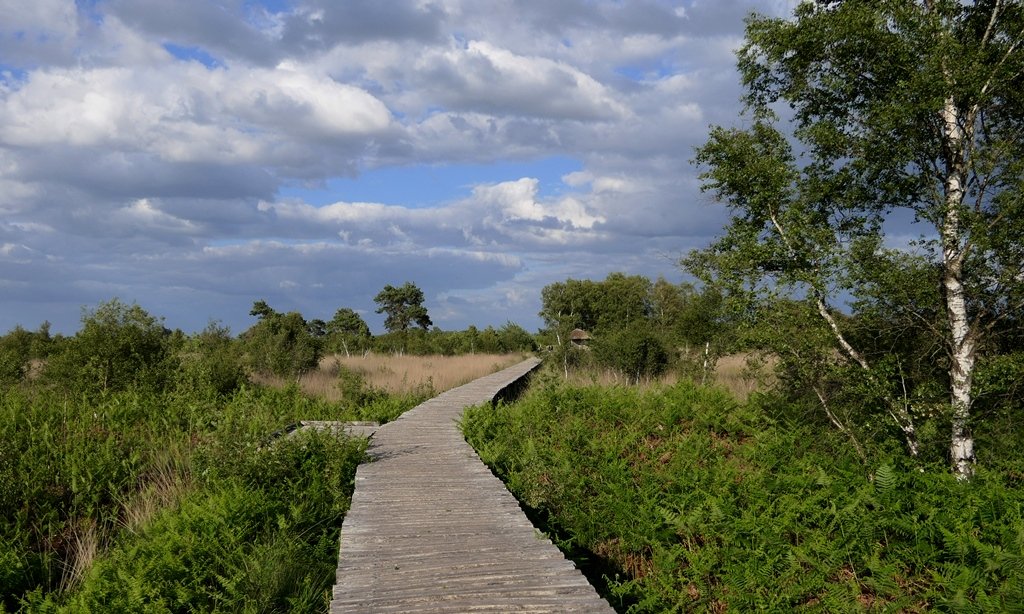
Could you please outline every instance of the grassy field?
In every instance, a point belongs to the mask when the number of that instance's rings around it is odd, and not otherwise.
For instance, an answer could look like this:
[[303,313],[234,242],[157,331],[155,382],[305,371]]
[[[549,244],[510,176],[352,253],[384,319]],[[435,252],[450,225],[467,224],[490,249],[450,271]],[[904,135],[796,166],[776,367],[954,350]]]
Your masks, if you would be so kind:
[[[345,401],[345,386],[338,386],[342,369],[356,376],[366,387],[396,395],[418,394],[430,396],[464,384],[517,363],[525,359],[526,354],[469,354],[452,356],[430,355],[424,356],[379,354],[370,353],[363,355],[344,356],[339,354],[324,357],[315,371],[304,374],[297,380],[304,393],[334,402]],[[278,386],[287,385],[287,380],[270,376],[258,376],[258,380],[262,383]]]
[[[774,358],[745,352],[720,357],[715,363],[714,369],[709,375],[705,384],[724,389],[740,401],[746,400],[753,392],[764,390],[770,387],[775,380],[771,370],[776,362]],[[628,381],[622,374],[610,369],[590,369],[571,370],[566,381],[571,384],[579,386],[593,385],[606,386],[624,385]],[[701,379],[692,373],[683,373],[679,370],[671,370],[660,377],[640,382],[636,385],[641,389],[674,385],[684,380]],[[699,361],[699,356],[685,357],[692,361]]]

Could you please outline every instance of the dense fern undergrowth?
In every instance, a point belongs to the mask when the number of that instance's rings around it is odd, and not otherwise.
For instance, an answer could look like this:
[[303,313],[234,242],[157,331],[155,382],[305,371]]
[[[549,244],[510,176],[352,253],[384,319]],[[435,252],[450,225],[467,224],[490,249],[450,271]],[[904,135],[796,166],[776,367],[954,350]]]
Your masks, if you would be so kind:
[[226,395],[195,384],[196,378],[182,376],[181,386],[158,390],[144,387],[78,397],[48,385],[0,387],[0,611],[138,612],[143,611],[326,611],[336,563],[338,532],[350,499],[355,469],[364,455],[365,441],[315,432],[270,441],[270,434],[300,419],[391,419],[420,400],[376,393],[359,406],[345,407],[304,396],[296,386],[278,390],[244,385]]
[[647,391],[622,387],[574,387],[551,380],[538,384],[516,404],[473,408],[465,417],[462,429],[483,458],[569,554],[596,577],[599,588],[618,610],[632,612],[713,611],[950,611],[965,612],[1024,611],[1024,495],[1018,473],[980,469],[971,483],[958,483],[945,466],[918,466],[896,451],[873,450],[867,467],[834,430],[800,417],[782,402],[760,395],[741,405],[723,392],[685,383]]

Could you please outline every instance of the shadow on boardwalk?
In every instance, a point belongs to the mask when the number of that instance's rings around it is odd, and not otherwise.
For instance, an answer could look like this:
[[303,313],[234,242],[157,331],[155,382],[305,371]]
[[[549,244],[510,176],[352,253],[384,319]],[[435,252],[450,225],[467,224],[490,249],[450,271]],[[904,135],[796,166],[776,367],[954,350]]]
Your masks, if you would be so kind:
[[435,397],[376,430],[369,451],[372,461],[359,466],[351,508],[342,526],[339,564],[330,612],[614,612],[569,560],[531,524],[517,502],[463,439],[456,423],[465,407],[490,401],[528,374],[539,362],[532,359]]

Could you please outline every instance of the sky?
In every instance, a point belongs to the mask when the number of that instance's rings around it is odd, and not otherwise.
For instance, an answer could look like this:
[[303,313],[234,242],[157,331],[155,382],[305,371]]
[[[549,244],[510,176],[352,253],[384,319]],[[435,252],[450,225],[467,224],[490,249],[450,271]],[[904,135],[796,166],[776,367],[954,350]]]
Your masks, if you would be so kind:
[[0,331],[50,321],[55,332],[74,333],[85,309],[114,298],[137,303],[172,327],[194,332],[215,320],[240,333],[255,321],[248,313],[254,301],[328,321],[339,307],[354,308],[379,333],[383,327],[372,298],[385,286],[411,281],[423,289],[433,324],[448,330],[517,322],[532,331],[539,327],[540,289],[565,278],[601,279],[614,270],[683,282],[678,257],[710,243],[726,223],[726,210],[699,190],[698,170],[689,163],[711,126],[743,123],[734,52],[742,43],[746,14],[787,15],[795,0],[204,0],[0,0],[0,257]]

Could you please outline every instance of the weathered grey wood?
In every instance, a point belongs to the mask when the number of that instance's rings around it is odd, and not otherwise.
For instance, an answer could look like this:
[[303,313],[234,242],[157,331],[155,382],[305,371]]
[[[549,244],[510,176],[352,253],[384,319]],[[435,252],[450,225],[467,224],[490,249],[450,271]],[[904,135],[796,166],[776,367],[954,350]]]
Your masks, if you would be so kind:
[[463,439],[456,423],[465,408],[492,400],[499,392],[535,368],[539,361],[532,359],[433,398],[376,430],[368,451],[371,460],[358,467],[352,505],[342,527],[337,577],[330,612],[613,612],[570,561],[530,523],[516,500]]
[[294,430],[292,434],[299,432],[305,429],[311,429],[332,432],[332,433],[343,432],[353,437],[362,437],[367,438],[372,437],[380,425],[376,422],[364,421],[349,421],[345,422],[333,421],[325,421],[301,420],[299,429]]

